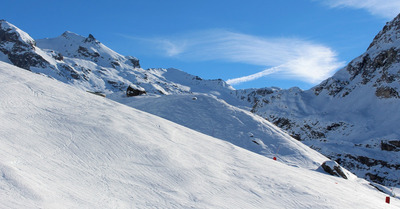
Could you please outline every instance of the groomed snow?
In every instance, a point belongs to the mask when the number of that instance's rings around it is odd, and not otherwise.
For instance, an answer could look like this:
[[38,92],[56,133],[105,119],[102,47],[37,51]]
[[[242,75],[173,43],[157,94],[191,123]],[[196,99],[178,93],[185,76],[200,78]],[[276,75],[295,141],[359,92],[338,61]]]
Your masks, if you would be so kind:
[[385,203],[385,195],[373,189],[360,179],[346,180],[306,169],[289,166],[235,146],[227,142],[208,136],[160,118],[82,91],[48,78],[21,69],[0,61],[0,208],[375,208],[398,208],[400,204],[395,198],[390,205]]

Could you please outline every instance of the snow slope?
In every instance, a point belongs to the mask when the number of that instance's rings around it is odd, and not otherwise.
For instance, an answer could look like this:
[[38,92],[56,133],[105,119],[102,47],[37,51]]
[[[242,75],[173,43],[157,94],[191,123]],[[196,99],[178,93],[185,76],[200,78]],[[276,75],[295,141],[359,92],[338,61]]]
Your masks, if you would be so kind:
[[289,166],[237,147],[229,143],[194,131],[160,118],[85,92],[51,79],[29,72],[0,61],[0,173],[0,208],[396,208],[400,206],[399,202],[393,198],[391,205],[384,203],[385,195],[371,188],[364,180],[356,179],[346,180],[306,169]]
[[266,120],[254,114],[231,105],[213,95],[205,94],[197,94],[193,95],[176,95],[145,97],[118,97],[112,98],[121,103],[147,112],[159,116],[200,132],[229,142],[238,146],[270,158],[276,157],[281,161],[289,165],[311,169],[317,169],[327,158],[294,139]]

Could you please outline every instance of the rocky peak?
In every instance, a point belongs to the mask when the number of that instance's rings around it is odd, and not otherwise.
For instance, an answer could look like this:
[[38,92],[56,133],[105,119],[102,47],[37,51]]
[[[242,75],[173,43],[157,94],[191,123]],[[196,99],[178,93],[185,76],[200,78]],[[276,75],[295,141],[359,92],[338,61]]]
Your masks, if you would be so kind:
[[96,40],[92,34],[87,35],[89,36],[83,41],[86,43],[98,43],[96,44],[100,43],[100,42]]
[[383,49],[387,47],[387,46],[392,47],[394,43],[398,49],[400,47],[400,13],[399,15],[385,25],[381,31],[376,35],[373,41],[368,48],[368,50],[379,49]]
[[0,20],[0,44],[4,44],[6,42],[18,43],[20,45],[25,45],[31,48],[33,48],[36,44],[33,38],[32,38],[26,33],[10,23],[4,20]]
[[0,61],[10,62],[15,65],[22,68],[29,70],[32,66],[37,67],[46,67],[48,63],[45,59],[36,52],[36,44],[35,40],[26,33],[15,26],[11,24],[4,20],[0,20],[0,52],[8,57],[4,60]]

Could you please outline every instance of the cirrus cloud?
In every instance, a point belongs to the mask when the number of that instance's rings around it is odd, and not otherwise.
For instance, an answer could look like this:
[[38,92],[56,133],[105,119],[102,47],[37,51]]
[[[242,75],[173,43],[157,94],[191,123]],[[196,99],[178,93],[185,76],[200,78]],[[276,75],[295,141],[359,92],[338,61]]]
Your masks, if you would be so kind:
[[398,0],[318,0],[332,7],[347,7],[359,9],[364,9],[371,13],[371,14],[387,18],[393,18],[400,13],[400,1]]
[[272,74],[277,77],[296,79],[310,83],[315,84],[325,79],[333,74],[333,72],[345,64],[339,61],[335,52],[331,49],[323,45],[295,38],[268,38],[233,32],[222,30],[209,30],[180,35],[169,38],[161,38],[145,39],[158,49],[163,51],[165,56],[192,61],[207,61],[214,60],[238,63],[242,63],[259,66],[263,66],[267,68],[266,70],[253,74],[237,78],[229,79],[227,82],[233,85],[254,80]]

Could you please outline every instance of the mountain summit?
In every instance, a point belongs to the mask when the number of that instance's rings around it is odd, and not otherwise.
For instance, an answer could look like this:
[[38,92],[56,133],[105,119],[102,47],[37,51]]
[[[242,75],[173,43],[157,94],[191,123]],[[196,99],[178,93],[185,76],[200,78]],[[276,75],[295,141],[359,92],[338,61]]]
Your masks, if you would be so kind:
[[384,47],[392,48],[394,46],[399,49],[400,44],[398,43],[400,40],[400,13],[399,15],[385,25],[383,29],[377,34],[373,41],[368,48],[368,51],[373,50],[384,49]]

